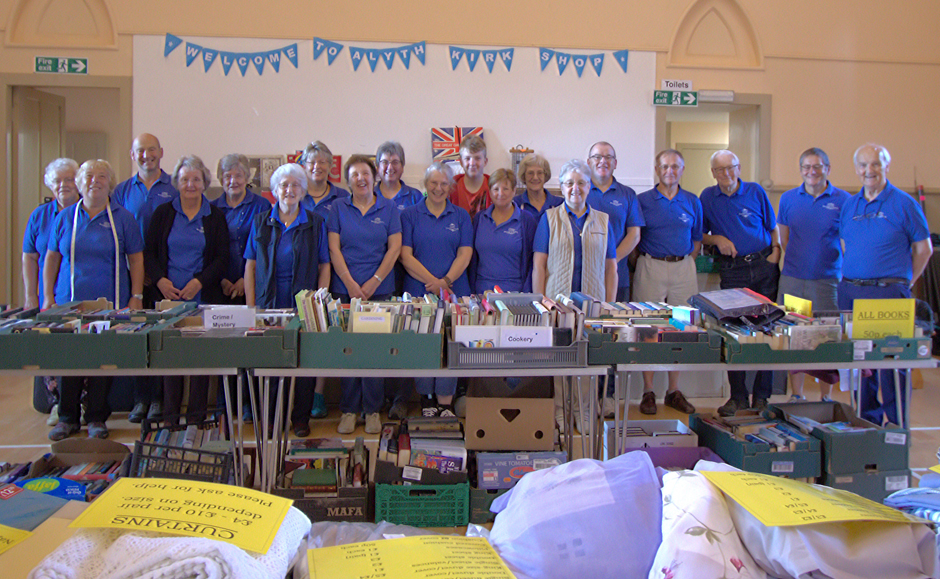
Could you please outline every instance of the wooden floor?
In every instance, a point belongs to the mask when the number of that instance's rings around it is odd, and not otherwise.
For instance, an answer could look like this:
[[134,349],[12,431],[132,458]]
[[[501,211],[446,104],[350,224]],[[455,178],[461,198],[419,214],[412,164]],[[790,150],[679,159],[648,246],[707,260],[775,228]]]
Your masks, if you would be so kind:
[[[39,413],[32,406],[32,377],[0,377],[0,461],[13,462],[30,461],[49,451],[47,415]],[[915,483],[928,468],[938,464],[937,451],[940,446],[940,369],[921,372],[923,388],[914,390],[911,408],[912,442],[910,461]],[[128,422],[126,413],[115,413],[107,423],[111,433],[111,439],[127,444],[132,447],[140,432],[139,426]],[[338,436],[335,431],[339,418],[338,408],[331,408],[330,417],[311,421],[312,436]],[[717,398],[696,398],[690,400],[700,412],[713,411],[726,400]],[[687,416],[660,405],[659,412],[654,418],[687,420]],[[811,400],[819,396],[813,383],[807,381],[806,395]],[[341,437],[351,442],[358,436],[375,437],[364,434],[361,423],[355,433]],[[630,419],[651,418],[640,414],[634,403],[629,412]],[[848,393],[836,392],[833,398],[845,402],[849,402]],[[789,396],[774,396],[771,401],[784,402]],[[577,440],[573,447],[579,455],[580,444]],[[78,436],[88,436],[84,428]]]

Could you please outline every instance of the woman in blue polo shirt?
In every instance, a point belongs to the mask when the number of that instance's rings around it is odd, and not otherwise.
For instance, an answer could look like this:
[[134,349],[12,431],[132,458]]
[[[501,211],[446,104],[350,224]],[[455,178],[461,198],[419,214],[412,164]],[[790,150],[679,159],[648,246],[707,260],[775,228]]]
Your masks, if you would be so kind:
[[[334,274],[331,278],[331,293],[347,304],[352,297],[367,300],[383,300],[389,298],[394,289],[394,276],[390,275],[401,251],[401,227],[400,212],[391,202],[373,191],[377,170],[371,159],[363,155],[351,155],[343,169],[352,196],[336,200],[331,207],[327,225],[331,261]],[[357,416],[361,411],[366,414],[366,433],[378,433],[382,429],[379,413],[384,397],[384,382],[380,379],[347,378],[342,380],[341,418],[338,428],[339,433],[347,434],[355,431]]]
[[349,197],[349,191],[337,186],[328,180],[333,166],[333,155],[330,149],[323,143],[317,140],[310,143],[306,148],[300,160],[308,178],[307,195],[301,200],[301,206],[320,215],[324,220],[328,219],[329,212],[334,202],[338,199]]
[[[220,304],[228,301],[222,291],[221,280],[227,270],[230,252],[228,225],[221,211],[209,203],[203,194],[211,181],[211,173],[198,156],[183,156],[177,163],[171,176],[173,185],[180,193],[179,197],[155,208],[147,234],[145,259],[147,275],[160,295],[154,296],[155,300],[166,299],[212,304]],[[187,421],[191,423],[202,421],[207,407],[208,376],[193,376],[190,380]],[[166,376],[164,380],[164,416],[179,414],[182,400],[183,376]]]
[[490,196],[493,204],[473,218],[474,244],[474,253],[469,269],[470,283],[474,293],[480,294],[493,290],[496,285],[506,292],[531,292],[533,242],[537,224],[536,218],[517,204],[521,197],[514,198],[517,177],[507,169],[499,169],[490,176]]
[[[466,272],[472,253],[472,225],[467,211],[452,204],[449,197],[454,181],[450,167],[436,161],[426,169],[424,183],[428,194],[426,200],[405,210],[402,214],[402,239],[401,262],[406,272],[404,287],[406,292],[419,296],[428,293],[438,295],[445,287],[459,297],[469,295],[470,288]],[[417,378],[415,382],[417,391],[421,395],[423,416],[455,416],[452,403],[457,384],[457,378]]]
[[[245,276],[247,305],[265,308],[294,308],[296,294],[302,290],[328,287],[330,278],[330,262],[325,223],[319,215],[300,207],[301,200],[306,194],[307,180],[304,172],[297,164],[284,164],[272,174],[270,184],[277,203],[272,209],[255,216],[244,257],[246,261]],[[319,417],[327,415],[322,391],[314,393],[314,378],[297,378],[294,404],[291,417],[293,433],[300,438],[310,434],[309,419],[314,406],[320,405],[322,412],[316,411]]]
[[551,171],[549,163],[543,156],[536,154],[528,154],[522,160],[518,168],[518,180],[525,185],[525,191],[519,195],[516,201],[520,208],[533,215],[537,223],[546,210],[560,205],[564,202],[563,198],[552,194],[545,189],[545,185],[551,177]]
[[[94,160],[83,163],[75,177],[83,200],[62,210],[56,218],[49,236],[44,269],[44,308],[75,300],[91,300],[104,297],[119,307],[141,308],[144,274],[143,244],[137,224],[132,214],[109,198],[117,182],[114,171],[106,161]],[[87,390],[85,418],[88,424],[89,437],[107,438],[109,434],[105,423],[110,413],[107,401],[111,378],[63,377],[60,387],[59,421],[48,434],[51,440],[60,440],[80,431],[80,401],[82,389]]]

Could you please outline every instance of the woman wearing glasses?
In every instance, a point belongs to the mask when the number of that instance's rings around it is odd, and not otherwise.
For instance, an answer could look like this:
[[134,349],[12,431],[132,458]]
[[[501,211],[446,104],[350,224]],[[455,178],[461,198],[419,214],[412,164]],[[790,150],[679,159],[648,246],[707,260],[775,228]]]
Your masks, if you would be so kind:
[[301,207],[316,213],[326,221],[331,207],[336,200],[349,197],[349,191],[337,186],[328,180],[333,164],[333,155],[330,149],[323,143],[317,140],[309,144],[305,149],[301,162],[308,177],[307,194],[301,201]]

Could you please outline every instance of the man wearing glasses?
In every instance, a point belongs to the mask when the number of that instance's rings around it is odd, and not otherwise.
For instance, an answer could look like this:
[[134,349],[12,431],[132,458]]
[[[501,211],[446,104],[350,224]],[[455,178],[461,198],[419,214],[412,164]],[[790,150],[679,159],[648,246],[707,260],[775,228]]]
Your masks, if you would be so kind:
[[[838,302],[840,309],[851,310],[855,299],[911,298],[911,286],[922,274],[933,251],[927,222],[922,208],[911,196],[892,185],[887,179],[891,156],[884,146],[866,143],[856,151],[853,158],[856,172],[863,186],[861,192],[849,198],[842,208],[839,233],[844,247],[843,277],[838,288]],[[865,378],[862,385],[862,417],[881,426],[886,416],[889,422],[899,424],[896,405],[892,371],[881,371],[880,382],[883,386],[881,405],[877,400],[879,377],[875,375]],[[902,380],[902,391],[906,388]]]
[[[780,272],[778,265],[781,253],[780,239],[773,209],[765,191],[758,183],[740,181],[740,161],[732,151],[720,150],[711,156],[711,170],[717,184],[702,191],[700,198],[703,209],[703,244],[716,246],[722,255],[720,263],[720,285],[721,289],[748,288],[772,300],[776,299]],[[752,401],[749,405],[744,371],[728,371],[731,397],[717,412],[723,416],[733,415],[740,409],[752,408],[763,410],[772,391],[772,371],[757,371],[753,386]]]

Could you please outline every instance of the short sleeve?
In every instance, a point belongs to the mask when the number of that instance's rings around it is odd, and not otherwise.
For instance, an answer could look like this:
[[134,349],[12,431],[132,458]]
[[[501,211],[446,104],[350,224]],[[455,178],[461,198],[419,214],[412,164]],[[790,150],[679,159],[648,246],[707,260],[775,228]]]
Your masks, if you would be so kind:
[[780,201],[777,223],[789,227],[790,201],[791,197],[789,193],[784,193]]
[[[64,210],[59,212],[51,228],[47,244],[47,251],[53,251],[61,253],[59,245],[60,240],[64,235],[68,226],[72,223],[66,219],[66,214],[70,212]],[[71,206],[77,210],[77,204]]]
[[461,208],[457,208],[459,216],[460,242],[459,247],[473,247],[473,229],[471,220],[469,216],[469,213]]
[[125,253],[129,255],[143,252],[144,245],[139,226],[130,213],[122,208],[121,211],[121,223],[123,232],[124,240]]
[[[406,209],[404,212],[400,212],[400,220],[402,239],[402,246],[413,248],[414,211]],[[390,235],[391,233],[391,226],[390,228]]]
[[608,220],[607,248],[606,255],[606,259],[616,259],[616,246],[614,233],[611,225]]
[[341,231],[339,213],[339,208],[340,202],[335,201],[331,204],[327,218],[327,231],[330,233],[340,233]]
[[694,220],[691,232],[691,239],[695,242],[703,240],[703,212],[701,203],[699,199],[693,195],[689,195],[692,203]]
[[402,228],[401,213],[395,205],[391,205],[389,215],[389,236],[398,233],[402,233]]
[[39,214],[42,206],[33,211],[30,216],[24,234],[22,253],[30,254],[35,253],[43,253],[35,246],[38,236]]
[[920,242],[930,237],[929,227],[924,212],[916,202],[912,199],[907,202],[908,212],[908,216],[905,223],[907,234],[912,243]]
[[626,223],[626,227],[641,227],[645,226],[645,221],[637,195],[632,190],[629,191],[627,196],[628,206]]
[[776,226],[776,222],[775,213],[771,204],[770,205],[769,197],[762,187],[759,187],[759,190],[762,195],[761,204],[764,209],[764,216],[763,223],[765,228],[768,232],[773,230]]
[[[535,234],[533,245],[533,251],[548,254],[549,246],[549,228],[547,214],[543,214],[539,221]],[[613,235],[609,233],[610,238],[613,239]],[[612,231],[609,225],[608,230]]]

